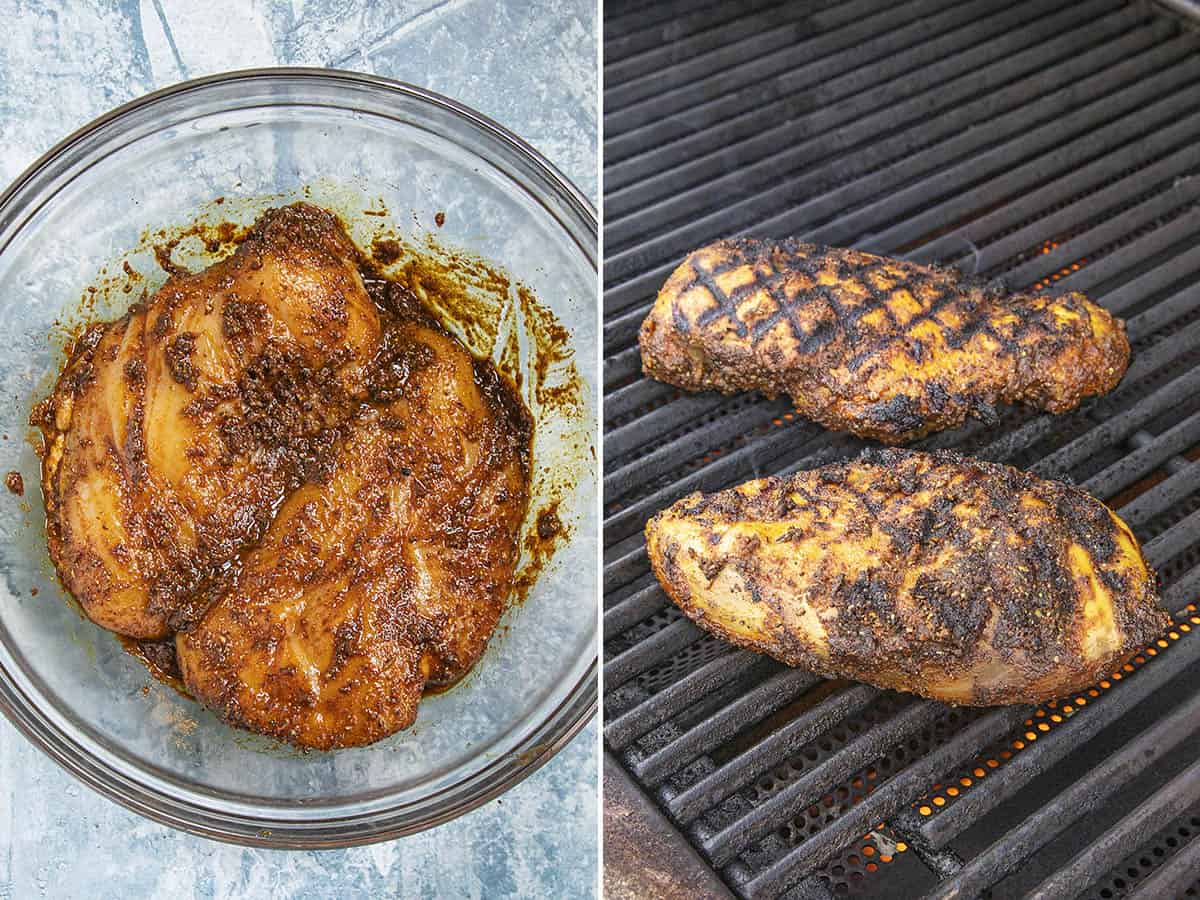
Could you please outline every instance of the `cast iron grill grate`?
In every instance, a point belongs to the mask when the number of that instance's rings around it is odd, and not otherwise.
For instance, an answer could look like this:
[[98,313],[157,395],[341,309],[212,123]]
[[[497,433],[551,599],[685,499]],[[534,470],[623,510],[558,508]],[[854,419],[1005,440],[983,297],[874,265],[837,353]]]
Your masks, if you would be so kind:
[[[1030,0],[1002,6],[985,0],[673,2],[609,4],[606,13],[605,110],[605,737],[607,748],[734,891],[747,898],[855,896],[1024,896],[1150,897],[1190,895],[1200,864],[1200,769],[1186,750],[1200,719],[1200,455],[1200,36],[1189,22],[1152,4],[1119,0]],[[640,530],[650,514],[693,490],[717,490],[756,476],[785,473],[853,456],[864,442],[826,432],[792,413],[788,403],[751,396],[686,395],[641,376],[635,333],[659,286],[685,253],[715,238],[743,234],[804,238],[945,264],[1017,288],[1084,291],[1127,320],[1135,358],[1120,388],[1067,416],[1051,417],[1013,407],[992,427],[977,423],[923,441],[1075,481],[1120,510],[1159,572],[1176,625],[1156,643],[1090,691],[1037,708],[966,710],[808,675],[705,636],[671,607],[649,572]]]

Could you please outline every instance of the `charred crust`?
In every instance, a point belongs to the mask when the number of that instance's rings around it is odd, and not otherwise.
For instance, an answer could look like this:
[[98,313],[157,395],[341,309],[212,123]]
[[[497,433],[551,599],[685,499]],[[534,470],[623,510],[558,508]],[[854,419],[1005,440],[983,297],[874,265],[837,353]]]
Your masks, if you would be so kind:
[[[964,278],[955,272],[850,250],[815,246],[798,241],[741,238],[718,241],[689,255],[668,279],[638,334],[644,372],[685,390],[757,391],[791,396],[799,412],[827,427],[890,443],[901,443],[962,424],[970,416],[994,423],[999,404],[1021,401],[1055,413],[1073,409],[1085,398],[1113,389],[1128,364],[1129,350],[1122,323],[1078,293],[1058,298],[1027,294],[1006,295],[993,283]],[[940,341],[924,339],[930,329],[940,334]]]
[[[1072,486],[1044,480],[1012,468],[943,451],[931,453],[872,447],[854,460],[711,495],[694,494],[652,519],[647,528],[652,568],[674,601],[706,628],[794,665],[938,697],[938,684],[987,672],[993,679],[951,699],[976,705],[1044,700],[1083,687],[1160,634],[1168,619],[1157,601],[1153,577],[1141,560],[1120,547],[1118,523],[1104,505]],[[768,602],[774,613],[755,636],[734,632],[698,611],[676,558],[681,545],[670,536],[680,520],[689,520],[696,537],[685,551],[710,588],[722,567],[735,567],[755,603]],[[1091,593],[1073,561],[1081,549],[1111,597],[1118,644],[1106,657],[1088,658],[1083,652],[1084,607]],[[790,622],[821,609],[829,658],[821,660]],[[762,551],[747,536],[730,543],[728,529],[742,525],[742,535],[755,535],[754,525],[786,525]],[[843,547],[856,543],[869,548],[867,569],[845,568]],[[803,553],[804,569],[783,567],[780,554]],[[791,495],[807,498],[804,505],[784,502]],[[720,597],[704,600],[719,609]]]

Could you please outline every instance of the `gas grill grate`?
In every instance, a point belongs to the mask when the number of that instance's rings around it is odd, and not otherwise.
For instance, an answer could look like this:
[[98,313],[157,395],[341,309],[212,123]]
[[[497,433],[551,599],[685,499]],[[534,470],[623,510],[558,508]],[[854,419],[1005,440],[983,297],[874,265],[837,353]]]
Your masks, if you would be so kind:
[[[735,893],[748,898],[857,896],[1192,896],[1200,864],[1200,770],[1188,745],[1200,722],[1200,315],[1200,36],[1192,23],[1155,5],[1117,0],[1031,0],[1004,6],[983,0],[607,3],[605,34],[605,739],[608,750]],[[1009,408],[994,427],[977,423],[922,441],[1074,481],[1121,511],[1160,574],[1175,627],[1121,670],[1087,692],[1039,708],[959,709],[793,670],[705,635],[669,604],[649,571],[641,531],[648,516],[692,490],[718,490],[748,478],[794,471],[853,456],[864,442],[825,431],[793,414],[787,401],[686,393],[642,377],[635,335],[657,289],[683,255],[708,241],[735,234],[792,236],[948,265],[1019,288],[1084,291],[1126,320],[1135,356],[1118,390],[1060,418]]]

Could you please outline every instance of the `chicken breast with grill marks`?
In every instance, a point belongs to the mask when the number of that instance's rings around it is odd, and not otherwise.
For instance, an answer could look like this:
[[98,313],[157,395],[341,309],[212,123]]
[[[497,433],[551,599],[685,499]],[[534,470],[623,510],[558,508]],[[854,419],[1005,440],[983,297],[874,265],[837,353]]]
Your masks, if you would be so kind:
[[1077,292],[1063,295],[1001,294],[965,280],[959,273],[846,249],[823,248],[793,240],[722,240],[694,252],[671,274],[640,330],[640,345],[645,374],[686,390],[759,391],[790,396],[799,413],[830,429],[895,444],[962,424],[969,415],[994,422],[998,403],[1023,402],[1056,414],[1073,409],[1086,397],[1113,390],[1127,369],[1130,350],[1122,322]]
[[265,214],[233,256],[199,273],[175,275],[147,302],[136,305],[117,322],[95,326],[80,340],[50,399],[37,411],[45,436],[43,482],[50,553],[66,587],[95,622],[120,634],[143,639],[165,638],[185,598],[238,550],[260,537],[284,491],[302,482],[336,440],[338,430],[366,392],[367,366],[380,346],[380,320],[357,269],[358,253],[335,218],[322,210],[301,203]]
[[748,483],[713,495],[692,494],[655,516],[646,526],[648,554],[655,574],[672,600],[700,626],[736,644],[766,653],[790,665],[964,705],[1037,703],[1071,694],[1104,678],[1163,632],[1170,620],[1158,601],[1153,577],[1129,528],[1103,504],[1076,489],[1007,467],[946,453],[927,454],[894,449],[868,452],[855,461]]

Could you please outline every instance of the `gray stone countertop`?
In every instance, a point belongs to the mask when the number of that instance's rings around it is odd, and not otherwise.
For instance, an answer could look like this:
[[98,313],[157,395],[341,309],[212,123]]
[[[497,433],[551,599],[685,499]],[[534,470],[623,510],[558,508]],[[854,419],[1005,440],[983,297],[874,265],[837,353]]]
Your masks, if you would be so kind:
[[[0,185],[6,185],[56,141],[110,108],[177,81],[231,69],[278,65],[326,66],[370,72],[427,87],[478,109],[519,134],[544,153],[596,202],[596,4],[587,0],[551,0],[537,4],[457,0],[385,3],[356,0],[0,0]],[[35,898],[223,898],[537,897],[567,898],[596,896],[597,730],[594,722],[542,769],[500,798],[444,826],[400,840],[345,850],[296,852],[240,848],[198,838],[152,823],[95,794],[59,769],[0,717],[0,900]]]

